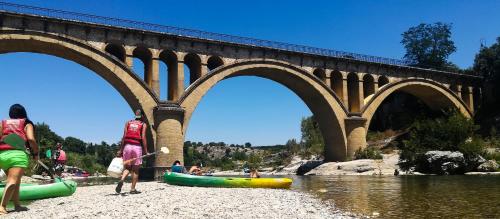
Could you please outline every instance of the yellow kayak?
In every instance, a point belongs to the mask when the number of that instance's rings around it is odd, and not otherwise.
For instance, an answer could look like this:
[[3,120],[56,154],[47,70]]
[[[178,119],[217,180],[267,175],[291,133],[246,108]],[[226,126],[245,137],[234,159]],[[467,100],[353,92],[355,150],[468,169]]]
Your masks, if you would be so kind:
[[272,188],[289,189],[293,181],[289,178],[253,178],[231,177],[198,176],[194,175],[184,174],[172,172],[167,172],[164,176],[164,181],[169,184],[174,185],[188,186],[205,187],[215,187],[238,188]]

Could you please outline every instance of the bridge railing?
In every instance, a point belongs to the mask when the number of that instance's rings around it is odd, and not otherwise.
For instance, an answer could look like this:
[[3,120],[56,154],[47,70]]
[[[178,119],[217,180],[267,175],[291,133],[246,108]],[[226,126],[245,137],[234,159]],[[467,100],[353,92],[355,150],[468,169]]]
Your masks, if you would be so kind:
[[230,43],[288,51],[339,58],[343,58],[393,65],[407,66],[413,63],[407,61],[360,54],[340,51],[279,42],[236,36],[225,34],[221,34],[197,30],[161,25],[123,19],[113,18],[59,10],[16,4],[4,2],[0,2],[0,11],[12,13],[32,15],[71,21],[88,23],[107,26],[141,30],[185,37]]

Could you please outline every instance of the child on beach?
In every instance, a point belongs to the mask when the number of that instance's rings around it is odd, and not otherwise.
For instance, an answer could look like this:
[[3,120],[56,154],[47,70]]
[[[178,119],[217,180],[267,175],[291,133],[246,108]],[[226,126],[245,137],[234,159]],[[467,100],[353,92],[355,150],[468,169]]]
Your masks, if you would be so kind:
[[128,121],[125,126],[124,133],[122,140],[121,146],[117,154],[118,157],[122,157],[124,161],[136,158],[139,158],[132,162],[125,165],[125,169],[115,191],[120,194],[125,179],[131,172],[132,178],[132,182],[131,187],[130,194],[139,194],[140,192],[135,188],[138,180],[139,174],[139,168],[142,163],[142,159],[139,157],[143,154],[148,154],[147,148],[146,133],[146,125],[143,121],[144,115],[142,110],[135,110],[135,120]]
[[[29,163],[28,156],[25,149],[15,148],[0,141],[0,168],[4,170],[7,174],[7,180],[4,189],[0,209],[0,215],[7,214],[6,206],[11,199],[14,203],[15,211],[26,211],[27,207],[22,207],[20,202],[19,195],[21,179]],[[35,139],[34,129],[34,125],[28,118],[25,108],[19,104],[15,104],[10,107],[9,114],[10,119],[3,120],[0,126],[1,140],[10,134],[17,134],[29,144],[31,153],[36,162],[38,159],[38,146]]]
[[257,169],[252,169],[250,172],[250,178],[260,178],[260,174],[258,173]]
[[189,169],[189,174],[194,175],[202,175],[201,164],[202,163],[198,163],[195,165],[191,166],[190,171]]
[[182,163],[178,160],[176,160],[173,164],[171,168],[172,173],[173,172],[180,173],[186,173],[187,171],[185,167],[180,164]]

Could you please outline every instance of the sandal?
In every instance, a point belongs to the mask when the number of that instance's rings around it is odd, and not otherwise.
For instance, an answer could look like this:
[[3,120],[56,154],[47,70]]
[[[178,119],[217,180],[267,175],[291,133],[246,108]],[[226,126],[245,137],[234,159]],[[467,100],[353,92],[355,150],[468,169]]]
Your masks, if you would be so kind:
[[141,192],[137,190],[133,189],[135,190],[131,190],[130,193],[131,194],[140,194]]
[[26,207],[22,206],[18,205],[20,206],[15,206],[15,211],[17,212],[26,211],[30,210]]
[[116,193],[120,193],[123,185],[123,181],[119,181],[119,182],[115,189]]

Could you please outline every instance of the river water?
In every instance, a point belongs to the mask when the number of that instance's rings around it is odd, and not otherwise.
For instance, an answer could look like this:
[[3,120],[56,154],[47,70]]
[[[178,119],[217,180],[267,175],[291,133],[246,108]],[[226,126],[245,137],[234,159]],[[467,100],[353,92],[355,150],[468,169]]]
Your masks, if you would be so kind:
[[[463,175],[459,176],[335,176],[287,176],[295,179],[291,189],[306,192],[341,210],[353,213],[360,216],[377,216],[377,218],[500,218],[500,175],[478,175],[472,176]],[[87,186],[117,183],[115,178],[98,178],[86,180],[78,180],[80,186]]]
[[379,218],[500,218],[500,175],[474,176],[461,175],[461,176],[341,176],[308,176],[294,177],[293,189],[304,191],[312,194],[342,210],[352,212],[360,215],[371,216],[378,215]]

